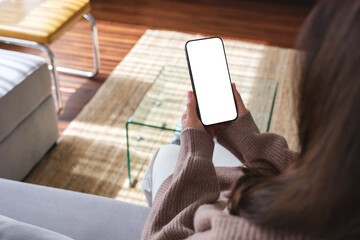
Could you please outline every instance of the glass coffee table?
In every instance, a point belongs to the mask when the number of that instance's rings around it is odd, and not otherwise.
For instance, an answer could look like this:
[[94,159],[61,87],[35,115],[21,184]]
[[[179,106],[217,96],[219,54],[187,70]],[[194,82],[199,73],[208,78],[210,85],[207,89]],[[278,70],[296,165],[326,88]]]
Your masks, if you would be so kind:
[[[192,89],[189,77],[188,68],[184,67],[167,65],[169,66],[164,66],[143,98],[129,119],[126,124],[127,156],[129,181],[131,186],[135,185],[138,179],[142,177],[144,167],[149,161],[157,149],[162,145],[171,143],[174,139],[175,133],[181,131],[181,124],[180,119],[182,114],[185,109],[187,101],[187,91]],[[246,106],[251,112],[261,132],[265,132],[269,130],[270,122],[276,94],[277,86],[277,82],[271,79],[257,78],[235,75],[232,74],[231,77],[241,95]]]

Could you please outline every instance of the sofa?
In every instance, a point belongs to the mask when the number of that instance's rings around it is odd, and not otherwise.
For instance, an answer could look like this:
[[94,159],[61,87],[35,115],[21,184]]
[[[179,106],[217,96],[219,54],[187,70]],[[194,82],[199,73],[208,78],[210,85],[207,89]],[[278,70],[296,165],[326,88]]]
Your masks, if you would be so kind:
[[17,180],[22,180],[56,142],[58,137],[57,117],[54,103],[51,92],[51,80],[47,63],[44,58],[28,54],[0,49],[0,155],[0,177]]
[[49,187],[20,182],[42,158],[56,142],[58,137],[57,116],[51,90],[51,80],[47,63],[43,58],[28,54],[0,49],[0,188],[0,239],[48,239],[82,239],[86,240],[111,239],[139,239],[150,208],[127,203],[108,198]]
[[[103,240],[122,239],[127,240],[140,239],[141,233],[147,217],[151,208],[123,202],[109,198],[59,189],[0,178],[0,215],[17,221],[17,224],[9,224],[9,221],[0,218],[0,239],[16,239],[13,236],[6,238],[6,233],[13,234],[10,229],[16,229],[16,236],[26,234],[26,239],[30,240],[35,239],[66,239],[89,240]],[[38,237],[48,234],[48,230],[66,237],[60,238]],[[39,236],[29,235],[29,228],[36,230],[30,232]]]

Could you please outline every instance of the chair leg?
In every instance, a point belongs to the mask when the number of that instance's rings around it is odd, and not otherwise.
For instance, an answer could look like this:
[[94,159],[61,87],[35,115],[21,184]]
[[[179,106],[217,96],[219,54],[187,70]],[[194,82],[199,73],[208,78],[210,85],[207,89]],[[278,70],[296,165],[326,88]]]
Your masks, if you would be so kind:
[[60,113],[63,107],[63,104],[60,91],[59,80],[58,75],[56,70],[57,69],[52,66],[56,66],[55,63],[54,55],[52,52],[46,45],[31,41],[12,38],[2,37],[0,35],[0,42],[2,42],[8,44],[16,45],[31,48],[37,49],[45,52],[48,54],[50,61],[49,70],[51,70],[52,74],[52,78],[54,83],[55,93],[57,112]]
[[87,13],[82,16],[90,23],[91,27],[91,31],[93,50],[93,60],[94,68],[92,72],[75,69],[64,67],[59,66],[57,67],[57,71],[69,74],[76,75],[89,78],[93,77],[98,73],[100,66],[99,48],[98,35],[97,28],[95,23],[95,19],[93,17],[90,13]]
[[63,107],[63,104],[59,87],[59,80],[57,72],[62,72],[79,76],[86,77],[90,78],[95,76],[98,72],[100,67],[99,46],[97,28],[95,23],[95,19],[93,17],[90,13],[87,13],[82,16],[87,20],[88,20],[91,25],[91,30],[93,50],[93,56],[94,68],[92,72],[75,69],[57,66],[56,67],[54,55],[47,45],[31,41],[18,39],[14,38],[2,37],[0,35],[0,42],[26,47],[38,49],[47,53],[49,57],[50,61],[49,69],[52,72],[55,90],[55,94],[57,106],[58,113],[60,113]]
[[99,48],[98,33],[96,25],[95,20],[91,14],[89,13],[85,14],[84,13],[84,18],[90,22],[91,26],[91,32],[93,48],[94,69],[94,74],[98,73],[98,71],[100,67],[100,59]]
[[53,52],[45,45],[44,44],[40,44],[40,49],[48,54],[50,62],[49,69],[51,71],[53,78],[57,106],[57,111],[59,115],[63,108],[63,104],[60,89],[59,83],[59,79],[58,74],[56,69],[57,69]]

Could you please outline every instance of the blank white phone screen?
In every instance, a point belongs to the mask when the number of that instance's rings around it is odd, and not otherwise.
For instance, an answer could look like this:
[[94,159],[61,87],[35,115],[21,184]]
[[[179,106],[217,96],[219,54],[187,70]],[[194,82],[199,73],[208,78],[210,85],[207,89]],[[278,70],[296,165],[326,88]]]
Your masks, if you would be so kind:
[[237,118],[237,112],[231,85],[231,82],[226,59],[223,43],[219,37],[205,39],[193,40],[186,43],[186,49],[189,66],[191,72],[194,89],[196,96],[201,120],[204,125],[210,125],[233,120]]

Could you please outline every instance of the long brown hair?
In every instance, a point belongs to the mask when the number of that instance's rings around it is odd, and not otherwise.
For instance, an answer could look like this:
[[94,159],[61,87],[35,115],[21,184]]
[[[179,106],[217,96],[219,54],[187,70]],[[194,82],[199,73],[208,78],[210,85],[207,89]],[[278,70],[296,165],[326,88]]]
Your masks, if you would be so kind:
[[283,230],[319,238],[338,239],[360,239],[360,0],[326,0],[318,3],[313,10],[304,25],[298,41],[297,48],[304,54],[299,54],[298,62],[301,69],[299,80],[294,83],[298,125],[299,141],[301,149],[299,157],[284,173],[267,176],[263,175],[255,169],[243,169],[244,174],[232,187],[228,206],[231,214],[241,216],[260,226]]

